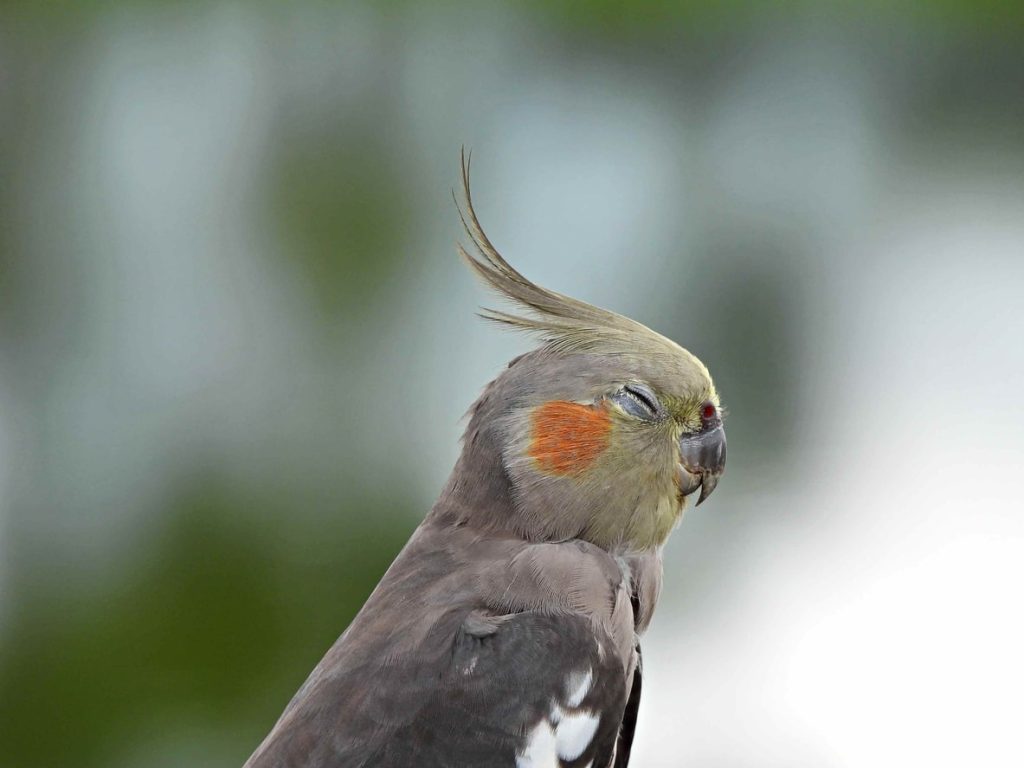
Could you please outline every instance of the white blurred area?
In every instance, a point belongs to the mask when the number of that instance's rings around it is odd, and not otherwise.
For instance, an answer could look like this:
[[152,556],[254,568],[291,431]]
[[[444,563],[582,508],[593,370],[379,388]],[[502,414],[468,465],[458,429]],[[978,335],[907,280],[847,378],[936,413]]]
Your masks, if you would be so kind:
[[[0,377],[3,527],[67,538],[69,556],[109,570],[121,543],[137,538],[188,453],[214,445],[233,473],[258,483],[271,470],[301,483],[338,471],[385,484],[399,465],[427,509],[456,456],[461,415],[488,379],[526,343],[471,319],[486,298],[453,257],[456,216],[450,201],[460,143],[473,147],[478,210],[499,249],[536,281],[634,315],[651,324],[707,291],[695,253],[732,231],[787,233],[799,268],[799,344],[791,442],[770,458],[731,441],[729,470],[711,502],[690,513],[668,546],[664,595],[645,645],[645,689],[635,752],[637,766],[865,768],[1024,765],[1024,504],[1024,161],[1012,134],[984,135],[931,133],[921,138],[898,117],[907,84],[935,76],[930,52],[894,58],[900,77],[879,77],[870,31],[848,37],[828,24],[772,33],[696,84],[685,85],[654,56],[630,67],[599,56],[578,61],[515,14],[378,18],[365,12],[310,10],[279,36],[256,16],[235,7],[187,18],[123,12],[80,50],[64,84],[79,96],[53,118],[60,128],[40,144],[41,170],[25,208],[23,242],[49,255],[28,278],[42,318],[31,344],[45,360],[38,389]],[[348,349],[311,342],[317,318],[259,216],[255,192],[274,133],[271,116],[357,110],[385,68],[388,88],[376,93],[418,201],[413,223],[423,234],[396,286],[364,320],[362,370],[350,370]],[[338,393],[370,386],[381,399],[432,404],[412,420],[408,407],[371,412]],[[71,345],[55,339],[48,301],[76,324]],[[717,379],[724,396],[758,382]],[[383,50],[364,42],[377,36],[397,46]],[[701,338],[677,339],[701,354]]]
[[[846,274],[844,302],[850,327],[828,344],[843,357],[838,370],[819,374],[823,417],[803,428],[792,474],[778,479],[767,493],[752,487],[732,502],[766,518],[789,509],[796,519],[743,553],[742,578],[709,623],[663,609],[648,645],[647,669],[654,672],[641,716],[641,765],[1018,766],[1024,758],[1019,726],[1024,719],[1024,610],[1024,516],[1022,512],[1024,431],[1021,287],[1024,283],[1024,201],[1019,188],[979,188],[968,179],[948,189],[915,195],[911,211],[899,200],[868,240],[871,248]],[[669,564],[668,595],[674,578],[686,579],[686,565]],[[691,515],[730,514],[712,502]]]

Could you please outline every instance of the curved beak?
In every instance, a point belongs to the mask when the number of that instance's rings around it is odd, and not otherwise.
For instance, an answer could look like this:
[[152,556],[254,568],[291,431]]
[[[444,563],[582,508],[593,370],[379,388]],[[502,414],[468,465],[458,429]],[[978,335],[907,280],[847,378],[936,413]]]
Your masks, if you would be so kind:
[[726,458],[726,438],[723,425],[719,423],[711,428],[692,435],[683,436],[679,441],[680,463],[678,474],[678,483],[681,496],[689,496],[700,486],[701,491],[697,504],[698,506],[711,495],[724,471]]

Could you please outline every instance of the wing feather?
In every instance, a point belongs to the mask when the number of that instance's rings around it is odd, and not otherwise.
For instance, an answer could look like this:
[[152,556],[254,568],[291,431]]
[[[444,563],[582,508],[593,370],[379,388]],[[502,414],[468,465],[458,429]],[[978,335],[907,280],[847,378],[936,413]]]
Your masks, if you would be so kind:
[[525,768],[603,768],[611,765],[627,699],[622,663],[611,651],[611,638],[582,615],[566,611],[531,611],[501,616],[484,616],[474,611],[438,622],[432,632],[447,636],[447,643],[428,635],[417,654],[392,659],[373,670],[319,670],[245,768],[300,766],[308,768],[394,767]]

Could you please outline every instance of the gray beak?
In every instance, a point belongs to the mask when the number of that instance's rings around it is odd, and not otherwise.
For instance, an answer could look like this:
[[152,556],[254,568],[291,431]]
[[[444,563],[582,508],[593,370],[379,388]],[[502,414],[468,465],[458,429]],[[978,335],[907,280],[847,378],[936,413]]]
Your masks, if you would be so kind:
[[700,487],[701,491],[697,504],[698,506],[711,495],[724,471],[726,458],[726,438],[723,426],[720,422],[710,428],[695,434],[683,436],[679,442],[681,465],[679,475],[679,491],[682,496],[688,496]]

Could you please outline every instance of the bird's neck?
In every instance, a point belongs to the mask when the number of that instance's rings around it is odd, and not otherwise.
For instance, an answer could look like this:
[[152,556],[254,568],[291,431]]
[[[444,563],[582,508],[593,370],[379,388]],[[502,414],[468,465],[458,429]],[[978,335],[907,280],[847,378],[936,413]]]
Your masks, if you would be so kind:
[[515,507],[512,496],[512,485],[502,463],[500,449],[488,432],[476,430],[472,423],[464,439],[463,450],[447,482],[430,514],[432,520],[446,525],[467,526],[489,531],[515,531]]

